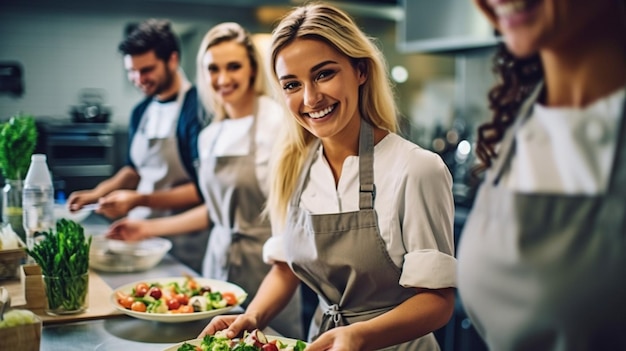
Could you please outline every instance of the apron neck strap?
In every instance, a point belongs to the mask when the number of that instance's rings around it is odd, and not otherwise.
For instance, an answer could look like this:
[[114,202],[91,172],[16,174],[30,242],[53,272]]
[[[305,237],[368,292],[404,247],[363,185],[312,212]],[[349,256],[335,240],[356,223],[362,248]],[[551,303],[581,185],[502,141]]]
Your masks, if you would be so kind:
[[[373,209],[376,190],[374,182],[373,161],[374,158],[373,153],[374,148],[373,127],[367,122],[362,119],[360,124],[359,147],[359,178],[360,182],[359,195],[359,205],[360,209]],[[317,139],[309,146],[308,154],[299,177],[294,193],[290,200],[290,205],[294,207],[298,206],[299,201],[307,179],[308,179],[309,171],[315,159],[315,155],[319,150],[321,140]]]
[[544,82],[539,82],[531,94],[522,105],[515,121],[512,127],[505,135],[500,145],[500,149],[498,152],[498,157],[494,165],[493,177],[492,181],[493,185],[497,185],[505,169],[509,165],[515,150],[515,134],[530,115],[534,104],[538,98],[544,86]]
[[256,138],[257,132],[256,134],[259,107],[258,109],[260,96],[255,95],[254,100],[253,113],[252,120],[252,124],[250,129],[250,133],[249,138],[250,136],[249,153],[251,155],[255,155],[257,147]]
[[360,124],[359,149],[359,178],[360,182],[359,195],[359,207],[361,210],[366,209],[373,209],[376,192],[374,181],[373,163],[374,159],[373,151],[374,147],[373,128],[366,120],[361,119]]
[[626,169],[626,96],[625,94],[622,107],[621,116],[619,120],[619,129],[613,162],[612,165],[610,178],[607,191],[608,194],[618,192],[616,193],[626,194]]

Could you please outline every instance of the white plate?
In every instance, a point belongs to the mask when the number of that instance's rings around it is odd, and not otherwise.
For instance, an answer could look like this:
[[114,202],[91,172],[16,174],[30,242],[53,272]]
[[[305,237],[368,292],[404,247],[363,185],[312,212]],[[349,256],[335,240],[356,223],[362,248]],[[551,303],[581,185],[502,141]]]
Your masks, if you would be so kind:
[[146,279],[125,285],[113,291],[110,297],[110,301],[116,309],[130,316],[140,319],[172,323],[185,322],[205,319],[222,314],[241,304],[247,298],[247,293],[240,287],[234,284],[228,282],[197,277],[192,278],[201,286],[209,286],[212,291],[227,292],[233,292],[237,297],[238,301],[237,305],[224,308],[201,312],[187,313],[150,313],[133,311],[125,308],[118,303],[116,295],[117,291],[130,295],[134,287],[139,283],[143,282],[149,284],[156,283],[165,285],[174,282],[182,285],[187,278],[183,277],[169,277],[167,278]]
[[[187,343],[196,346],[200,346],[200,345],[203,340],[204,339],[193,339],[191,340],[185,341],[172,346],[165,349],[162,351],[177,351],[179,347],[180,347],[185,343]],[[297,342],[297,340],[293,339],[276,336],[268,335],[266,335],[268,341],[277,340],[278,340],[282,343],[289,346],[291,345],[295,345]]]

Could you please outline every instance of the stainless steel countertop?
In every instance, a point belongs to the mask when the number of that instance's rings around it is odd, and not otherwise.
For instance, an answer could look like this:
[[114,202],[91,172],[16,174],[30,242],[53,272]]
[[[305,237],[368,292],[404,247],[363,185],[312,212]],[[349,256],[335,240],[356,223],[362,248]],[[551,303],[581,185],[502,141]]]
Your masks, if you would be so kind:
[[[161,351],[168,347],[183,341],[196,338],[210,319],[181,323],[168,323],[149,321],[137,319],[123,315],[118,317],[110,317],[106,319],[60,324],[55,324],[43,326],[40,351],[69,351],[73,350],[122,351],[126,350],[141,351]],[[174,276],[181,276],[185,273],[194,276],[198,274],[172,257],[168,255],[153,269],[144,272],[124,273],[113,273],[97,272],[112,289],[126,284],[141,280]],[[106,230],[107,222],[102,218],[96,215],[91,215],[82,223],[85,228],[86,232],[95,235],[101,234]],[[231,310],[231,313],[240,313],[241,309]]]

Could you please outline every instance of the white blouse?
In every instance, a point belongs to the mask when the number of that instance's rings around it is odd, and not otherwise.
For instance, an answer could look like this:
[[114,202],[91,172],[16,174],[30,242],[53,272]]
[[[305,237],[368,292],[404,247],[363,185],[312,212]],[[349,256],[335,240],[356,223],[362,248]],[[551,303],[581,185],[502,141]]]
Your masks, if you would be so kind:
[[[453,228],[454,205],[451,191],[452,179],[447,167],[439,156],[412,143],[395,134],[389,134],[374,147],[374,179],[377,191],[374,206],[378,217],[379,229],[391,259],[402,271],[400,284],[407,287],[420,287],[433,289],[456,286],[456,261],[454,257]],[[314,214],[340,213],[359,210],[359,156],[349,156],[344,162],[340,179],[336,188],[332,173],[320,147],[310,171],[308,182],[302,194],[300,206]],[[269,263],[273,261],[286,261],[281,234],[276,233],[266,243],[264,249],[264,260]]]
[[[228,119],[210,124],[202,130],[199,136],[199,154],[201,160],[211,157],[212,153],[216,156],[241,156],[249,154],[251,141],[249,136],[253,123],[253,115],[235,119]],[[279,132],[284,118],[284,109],[269,97],[261,96],[258,102],[256,130],[255,136],[256,140],[256,147],[255,164],[256,174],[262,192],[267,196],[269,192],[269,162],[276,136]]]
[[527,119],[515,135],[516,147],[510,169],[503,174],[503,179],[509,188],[521,192],[591,195],[604,193],[607,189],[617,142],[622,111],[626,94],[625,87],[584,108],[548,107],[536,103],[533,107],[532,115]]

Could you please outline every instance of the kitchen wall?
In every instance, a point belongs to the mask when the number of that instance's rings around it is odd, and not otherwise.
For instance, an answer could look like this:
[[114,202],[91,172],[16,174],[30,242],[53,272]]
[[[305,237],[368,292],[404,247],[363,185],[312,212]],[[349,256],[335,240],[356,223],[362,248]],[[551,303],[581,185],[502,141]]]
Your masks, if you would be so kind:
[[[183,67],[192,81],[195,77],[195,55],[202,37],[211,26],[222,21],[236,21],[242,23],[253,32],[270,33],[273,22],[262,17],[277,16],[282,13],[280,7],[269,8],[261,14],[255,7],[245,6],[205,5],[191,1],[170,2],[166,1],[112,0],[105,2],[25,0],[19,2],[0,0],[0,61],[17,61],[22,65],[24,72],[25,93],[19,97],[0,93],[0,119],[5,119],[19,111],[37,116],[67,116],[71,106],[79,104],[79,93],[82,88],[97,88],[106,91],[106,104],[113,108],[112,122],[126,126],[130,109],[143,96],[127,81],[117,46],[122,38],[124,25],[151,17],[168,18],[174,23],[174,27],[181,38],[183,49]],[[395,50],[396,37],[395,30],[396,23],[392,20],[362,16],[356,20],[372,36],[376,37],[391,66],[402,64],[409,68],[409,81],[398,86],[398,96],[402,105],[402,114],[409,115],[416,92],[420,91],[425,82],[440,77],[454,77],[454,59],[423,55],[402,55]]]
[[127,124],[129,111],[143,96],[127,81],[117,46],[122,39],[124,26],[130,22],[140,21],[149,17],[169,18],[173,21],[186,51],[183,57],[183,67],[192,68],[196,49],[203,34],[213,25],[220,21],[231,20],[254,24],[254,19],[249,12],[225,8],[212,12],[210,7],[180,6],[173,8],[163,5],[142,6],[138,4],[130,6],[118,1],[77,3],[56,1],[35,3],[28,0],[12,3],[0,2],[0,61],[16,61],[23,65],[25,92],[20,98],[4,94],[0,95],[0,118],[4,119],[20,111],[38,116],[69,116],[68,112],[71,106],[79,103],[79,93],[82,88],[99,88],[106,92],[105,103],[113,108],[112,122],[123,125]]
[[[170,19],[181,39],[183,49],[182,66],[191,80],[195,80],[195,56],[202,37],[209,28],[222,21],[238,21],[254,33],[269,33],[275,19],[289,8],[280,6],[266,7],[261,11],[257,7],[240,5],[244,0],[230,0],[234,5],[212,5],[218,1],[164,0],[110,0],[105,2],[68,0],[63,1],[29,0],[15,1],[0,0],[0,61],[17,61],[23,66],[25,93],[18,97],[0,93],[0,121],[18,112],[28,113],[38,117],[47,116],[69,119],[69,109],[79,103],[79,94],[82,88],[99,88],[106,93],[105,104],[112,108],[112,122],[123,129],[127,126],[130,110],[143,96],[127,80],[117,48],[127,24],[153,17]],[[353,11],[353,15],[361,27],[371,36],[376,38],[387,59],[390,68],[400,65],[408,68],[408,81],[396,85],[398,100],[405,127],[405,135],[427,148],[432,148],[438,132],[451,129],[458,120],[463,121],[468,129],[473,130],[476,124],[488,116],[485,95],[493,80],[489,68],[490,49],[452,54],[407,54],[396,51],[396,20]]]

